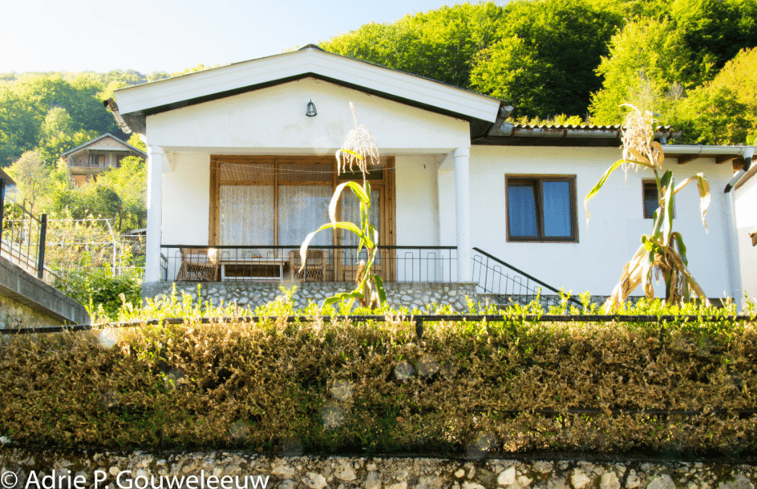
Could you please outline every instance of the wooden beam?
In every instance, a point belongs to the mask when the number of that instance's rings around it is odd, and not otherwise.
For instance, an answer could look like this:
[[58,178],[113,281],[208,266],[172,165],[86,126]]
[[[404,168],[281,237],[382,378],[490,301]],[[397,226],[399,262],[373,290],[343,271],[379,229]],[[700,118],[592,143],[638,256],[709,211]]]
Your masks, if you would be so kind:
[[676,157],[679,165],[682,165],[698,159],[700,155],[682,155]]
[[725,163],[730,162],[737,158],[740,155],[724,155],[716,157],[716,164],[720,165]]

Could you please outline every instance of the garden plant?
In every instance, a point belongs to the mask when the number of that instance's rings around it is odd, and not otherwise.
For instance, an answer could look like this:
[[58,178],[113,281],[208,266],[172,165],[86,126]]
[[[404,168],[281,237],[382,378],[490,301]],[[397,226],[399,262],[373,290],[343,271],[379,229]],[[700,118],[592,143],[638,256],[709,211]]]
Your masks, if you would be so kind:
[[[353,233],[359,238],[357,254],[365,247],[368,258],[367,263],[360,262],[356,278],[357,286],[353,291],[337,294],[324,300],[323,307],[346,300],[348,312],[356,299],[364,306],[375,308],[386,302],[386,297],[381,277],[377,274],[370,274],[378,252],[379,236],[378,230],[370,223],[371,189],[366,177],[370,165],[379,165],[379,153],[376,140],[366,127],[358,124],[353,104],[349,102],[356,128],[348,132],[341,149],[336,152],[338,173],[351,171],[356,164],[363,176],[362,185],[352,181],[343,183],[337,186],[329,206],[329,217],[331,222],[323,225],[315,231],[309,234],[303,242],[300,250],[302,266],[301,271],[305,266],[308,246],[317,232],[329,229],[343,229]],[[336,211],[341,193],[346,187],[350,188],[355,196],[360,202],[360,211],[361,221],[359,226],[351,222],[337,222]]]
[[588,202],[603,186],[612,172],[621,167],[627,172],[629,167],[637,171],[644,168],[652,170],[655,178],[659,206],[654,212],[652,233],[642,235],[640,247],[631,260],[625,265],[619,282],[604,307],[617,309],[639,285],[643,285],[647,298],[654,298],[653,278],[662,275],[665,285],[665,302],[674,304],[695,294],[706,303],[707,297],[688,269],[685,245],[681,233],[673,230],[673,213],[674,195],[694,181],[698,187],[702,222],[707,230],[705,217],[710,201],[709,185],[702,172],[688,178],[676,186],[673,177],[672,171],[668,169],[661,176],[665,158],[662,145],[654,140],[656,121],[651,111],[643,111],[631,104],[623,104],[631,109],[627,116],[623,138],[623,158],[613,163],[587,195],[584,201],[589,221]]

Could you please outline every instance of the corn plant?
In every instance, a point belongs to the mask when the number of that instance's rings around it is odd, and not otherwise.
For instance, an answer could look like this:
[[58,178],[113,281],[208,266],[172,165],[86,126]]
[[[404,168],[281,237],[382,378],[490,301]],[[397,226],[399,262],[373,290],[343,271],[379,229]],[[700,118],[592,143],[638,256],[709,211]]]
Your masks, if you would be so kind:
[[673,204],[675,194],[691,183],[696,182],[700,196],[700,208],[702,221],[707,231],[705,216],[710,202],[709,185],[702,172],[688,178],[676,187],[671,170],[667,170],[660,176],[665,158],[662,145],[654,140],[655,120],[651,111],[643,111],[629,104],[623,104],[631,109],[627,116],[623,138],[623,157],[610,167],[586,196],[587,225],[589,220],[588,202],[602,187],[612,172],[621,167],[627,172],[629,167],[637,170],[645,168],[654,172],[659,205],[653,216],[653,233],[641,235],[641,246],[630,261],[625,265],[619,282],[603,307],[617,309],[639,285],[643,286],[647,298],[654,298],[653,275],[658,281],[661,274],[665,284],[665,303],[676,304],[685,298],[690,299],[693,292],[707,304],[706,295],[687,268],[686,248],[681,233],[673,230]]
[[[367,252],[368,262],[360,262],[356,278],[357,286],[352,292],[340,293],[324,300],[323,306],[329,305],[347,300],[347,310],[351,309],[356,298],[363,307],[376,308],[387,301],[381,277],[377,274],[370,274],[378,252],[379,234],[377,229],[370,224],[371,189],[365,175],[369,173],[368,166],[379,164],[379,153],[377,144],[375,139],[365,126],[358,125],[354,107],[350,102],[355,126],[347,135],[341,149],[336,154],[338,173],[353,171],[353,165],[357,165],[363,176],[362,185],[351,181],[337,185],[329,206],[329,222],[308,235],[301,245],[300,252],[302,265],[300,271],[304,269],[309,244],[317,233],[330,228],[341,229],[354,233],[359,239],[357,254],[364,248]],[[359,225],[351,222],[337,222],[336,217],[336,208],[342,191],[348,187],[360,202],[360,213],[361,221]]]

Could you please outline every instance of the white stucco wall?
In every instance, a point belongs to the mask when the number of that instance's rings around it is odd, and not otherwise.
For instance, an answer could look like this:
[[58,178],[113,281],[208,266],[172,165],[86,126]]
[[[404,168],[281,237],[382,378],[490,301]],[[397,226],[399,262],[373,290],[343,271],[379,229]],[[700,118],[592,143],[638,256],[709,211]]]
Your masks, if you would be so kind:
[[[633,255],[640,245],[640,235],[651,231],[652,221],[643,219],[642,179],[649,179],[651,175],[629,171],[626,185],[622,170],[613,174],[599,194],[590,203],[591,221],[587,229],[583,199],[604,172],[620,155],[617,148],[570,148],[492,147],[474,146],[471,150],[471,174],[472,244],[556,287],[571,290],[576,294],[587,290],[596,295],[609,294],[620,276],[623,266]],[[552,175],[576,175],[578,243],[538,243],[506,242],[506,227],[505,174]],[[706,172],[712,188],[712,202],[707,215],[709,234],[704,231],[699,214],[699,198],[695,187],[685,189],[676,198],[676,215],[674,228],[682,232],[687,248],[692,272],[710,297],[722,297],[726,288],[726,262],[724,256],[724,204],[722,191],[731,176],[730,165],[715,165],[713,159],[703,158],[684,165],[670,164],[677,181],[701,171]],[[439,202],[454,202],[454,179],[440,171]],[[454,208],[439,205],[441,222],[454,223]],[[443,224],[441,234],[442,245],[454,238],[454,228]]]
[[395,158],[396,238],[397,245],[408,245],[439,246],[439,214],[437,192],[437,159],[433,156],[399,156]]
[[207,245],[209,229],[209,196],[210,156],[200,154],[175,154],[173,168],[163,172],[162,193],[162,244],[176,244]]
[[742,282],[742,287],[746,292],[747,296],[752,299],[757,299],[757,247],[752,246],[751,239],[748,234],[757,228],[757,177],[752,176],[742,186],[735,190],[735,208],[737,232]]
[[[280,85],[149,116],[146,120],[149,144],[155,144],[172,151],[203,150],[209,153],[242,154],[330,154],[341,147],[347,132],[354,128],[353,116],[349,108],[349,101],[354,103],[359,124],[366,126],[374,136],[383,154],[423,154],[449,150],[469,144],[469,126],[466,121],[443,116],[313,78],[308,78]],[[314,117],[305,117],[306,107],[311,99],[319,113]]]
[[[437,157],[430,155],[424,156],[396,156],[395,162],[396,244],[400,246],[439,246],[439,213],[437,189]],[[397,272],[399,280],[412,281],[442,281],[451,279],[450,275],[456,265],[454,252],[446,250],[405,250],[397,250]]]

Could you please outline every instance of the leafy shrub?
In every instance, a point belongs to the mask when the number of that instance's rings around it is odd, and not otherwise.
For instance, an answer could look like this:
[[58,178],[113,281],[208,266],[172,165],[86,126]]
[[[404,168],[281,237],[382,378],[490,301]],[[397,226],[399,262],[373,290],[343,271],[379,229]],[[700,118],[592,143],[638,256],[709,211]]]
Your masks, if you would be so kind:
[[119,312],[124,304],[141,304],[141,281],[137,272],[128,272],[116,277],[108,266],[91,270],[86,270],[70,272],[59,286],[62,291],[87,307],[90,314],[96,321],[98,316],[113,321],[118,320]]
[[[496,451],[518,453],[541,450],[628,451],[703,453],[713,451],[729,454],[757,450],[757,415],[749,413],[757,403],[757,332],[754,321],[736,321],[722,310],[715,320],[632,323],[528,322],[520,314],[536,312],[536,306],[513,309],[504,321],[425,322],[421,341],[412,322],[390,315],[380,321],[325,321],[312,309],[313,323],[288,322],[284,319],[293,312],[286,296],[258,312],[278,312],[278,319],[251,323],[243,320],[205,325],[192,316],[201,314],[209,304],[168,298],[167,305],[188,312],[184,324],[130,327],[34,337],[4,337],[0,351],[0,392],[4,392],[0,432],[15,443],[53,446],[245,448],[269,453],[294,440],[310,453],[357,451],[364,452],[462,453],[479,438],[492,436]],[[656,302],[628,312],[669,313]]]

